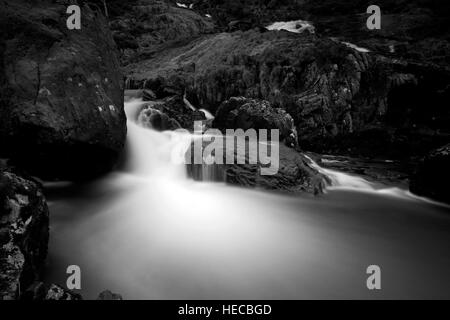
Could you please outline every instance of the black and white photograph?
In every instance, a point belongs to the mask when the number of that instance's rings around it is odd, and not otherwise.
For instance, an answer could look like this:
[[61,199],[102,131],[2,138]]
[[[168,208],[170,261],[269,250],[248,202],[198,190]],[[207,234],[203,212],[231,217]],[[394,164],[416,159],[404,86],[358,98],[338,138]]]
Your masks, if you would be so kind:
[[[0,300],[38,301],[53,300],[126,300],[177,301],[165,315],[189,319],[231,319],[233,315],[270,316],[278,308],[270,301],[335,300],[450,300],[450,0],[0,0]],[[202,305],[201,301],[216,301],[216,306]],[[224,301],[254,301],[238,304]]]

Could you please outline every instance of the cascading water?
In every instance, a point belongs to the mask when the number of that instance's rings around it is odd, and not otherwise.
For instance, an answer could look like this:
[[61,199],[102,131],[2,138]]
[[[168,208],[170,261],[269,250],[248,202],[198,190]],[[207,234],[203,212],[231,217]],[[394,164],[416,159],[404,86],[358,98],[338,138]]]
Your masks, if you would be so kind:
[[[375,193],[362,193],[351,190],[333,190],[321,197],[286,196],[231,187],[224,184],[198,182],[188,179],[184,165],[170,162],[173,151],[189,147],[191,137],[171,132],[158,132],[140,127],[135,122],[143,103],[134,99],[126,104],[128,123],[127,161],[123,170],[86,185],[70,185],[58,188],[47,186],[51,215],[50,254],[46,281],[66,284],[68,265],[79,265],[82,272],[82,293],[85,298],[95,298],[100,291],[107,289],[120,293],[127,299],[198,299],[365,298],[380,297],[387,298],[450,297],[448,290],[450,259],[445,253],[450,249],[450,219],[446,208],[411,199],[391,197]],[[375,295],[366,288],[366,267],[372,264],[379,264],[383,271],[383,290]],[[351,182],[352,189],[371,187],[364,182],[316,166],[337,183]]]
[[402,189],[397,187],[388,187],[384,184],[371,182],[361,177],[348,174],[334,170],[321,167],[312,159],[306,155],[305,156],[310,162],[310,166],[326,176],[331,182],[327,189],[328,191],[333,190],[345,190],[357,192],[363,192],[395,197],[406,199],[422,201],[435,204],[437,205],[446,206],[446,205],[429,199],[412,194],[409,190]]
[[350,175],[333,170],[327,169],[321,167],[313,160],[309,156],[305,156],[310,162],[311,167],[315,169],[321,173],[326,176],[331,180],[331,184],[330,188],[344,188],[362,190],[371,190],[369,191],[375,190],[374,184],[371,183],[363,178]]

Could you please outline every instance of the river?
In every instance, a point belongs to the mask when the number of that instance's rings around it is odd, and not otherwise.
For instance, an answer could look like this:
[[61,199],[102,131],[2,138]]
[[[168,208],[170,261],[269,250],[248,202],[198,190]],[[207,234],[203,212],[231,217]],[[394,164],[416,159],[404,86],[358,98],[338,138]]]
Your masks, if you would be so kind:
[[[317,197],[283,195],[229,186],[222,183],[198,182],[188,179],[185,167],[169,161],[172,149],[186,143],[186,138],[173,133],[162,133],[140,127],[135,122],[138,100],[126,103],[128,122],[127,152],[123,167],[103,178],[83,185],[70,183],[45,184],[51,215],[51,233],[46,281],[65,285],[67,277],[66,267],[77,264],[81,269],[81,294],[87,299],[95,299],[100,291],[108,289],[121,294],[125,299],[324,299],[433,298],[450,298],[450,215],[447,207],[417,198],[402,189],[376,186],[362,178],[315,166],[334,181],[325,194]],[[368,265],[378,265],[381,269],[381,290],[368,290],[366,286]]]

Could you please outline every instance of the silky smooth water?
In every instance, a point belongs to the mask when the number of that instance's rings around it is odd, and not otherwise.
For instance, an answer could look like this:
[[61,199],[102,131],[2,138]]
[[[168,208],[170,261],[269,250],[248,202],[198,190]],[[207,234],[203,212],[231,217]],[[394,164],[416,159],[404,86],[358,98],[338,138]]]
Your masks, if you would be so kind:
[[[313,298],[450,298],[450,217],[448,207],[426,202],[403,191],[375,186],[361,178],[317,167],[332,178],[333,185],[324,196],[289,196],[228,186],[220,183],[195,182],[187,178],[185,167],[170,162],[173,148],[188,147],[191,138],[170,132],[162,133],[140,127],[135,122],[142,102],[135,100],[127,103],[128,128],[127,157],[122,169],[96,181],[82,185],[68,184],[46,184],[51,214],[51,237],[46,281],[64,285],[68,276],[65,272],[68,265],[79,265],[82,273],[81,292],[87,299],[96,298],[99,292],[108,289],[123,295],[125,299],[286,299]],[[370,292],[366,286],[366,268],[373,264],[381,266],[382,290]]]

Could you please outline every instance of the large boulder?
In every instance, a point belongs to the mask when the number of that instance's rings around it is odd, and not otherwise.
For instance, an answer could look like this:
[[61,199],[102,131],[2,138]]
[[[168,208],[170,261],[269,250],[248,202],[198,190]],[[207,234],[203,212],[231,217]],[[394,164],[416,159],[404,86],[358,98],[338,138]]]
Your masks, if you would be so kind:
[[0,175],[0,300],[17,299],[34,281],[39,280],[47,253],[47,248],[49,236],[49,212],[40,186],[36,183],[7,170],[1,170]]
[[0,24],[2,31],[0,38],[0,130],[0,152],[31,172],[44,178],[81,179],[102,173],[112,168],[122,151],[126,136],[126,119],[123,107],[123,78],[120,69],[116,47],[106,21],[102,15],[86,6],[82,7],[82,21],[81,30],[69,30],[66,25],[67,13],[67,5],[57,4],[53,1],[42,1],[31,4],[27,1],[7,1],[1,3]]
[[297,140],[297,135],[293,119],[285,110],[278,108],[272,108],[269,102],[262,100],[250,99],[243,97],[233,97],[220,105],[216,113],[212,126],[219,129],[224,132],[227,129],[244,129],[242,130],[255,129],[257,130],[262,129],[278,129],[280,139],[288,141],[288,146],[295,147]]
[[206,118],[204,113],[195,109],[193,106],[190,106],[187,100],[180,96],[170,96],[172,97],[167,97],[161,100],[147,102],[147,103],[139,116],[138,121],[145,126],[160,130],[174,130],[181,127],[189,130],[193,130],[195,120],[196,121],[205,121]]
[[279,155],[279,168],[277,173],[273,175],[261,175],[259,166],[250,164],[241,165],[239,164],[226,165],[226,182],[230,184],[251,188],[257,188],[266,190],[279,191],[290,193],[308,193],[318,195],[323,193],[328,183],[327,177],[310,167],[308,161],[301,153],[297,152],[293,149],[280,144]]
[[410,189],[413,193],[440,201],[450,203],[450,189],[448,186],[450,179],[450,144],[447,145],[433,151],[420,163],[414,176],[411,178]]
[[[187,170],[189,176],[197,181],[222,182],[243,187],[292,193],[307,193],[317,195],[322,193],[329,182],[328,178],[310,166],[309,160],[300,152],[283,144],[274,142],[279,146],[278,153],[274,153],[273,143],[264,143],[257,145],[250,143],[247,139],[240,142],[236,138],[234,148],[228,148],[226,136],[217,135],[214,140],[214,144],[223,146],[222,151],[210,149],[211,143],[208,139],[202,141],[202,163],[196,162],[195,150],[198,150],[194,141],[186,154]],[[270,158],[261,159],[259,155],[259,148],[267,148],[267,157],[270,153]],[[222,155],[223,160],[218,159],[218,151]]]

